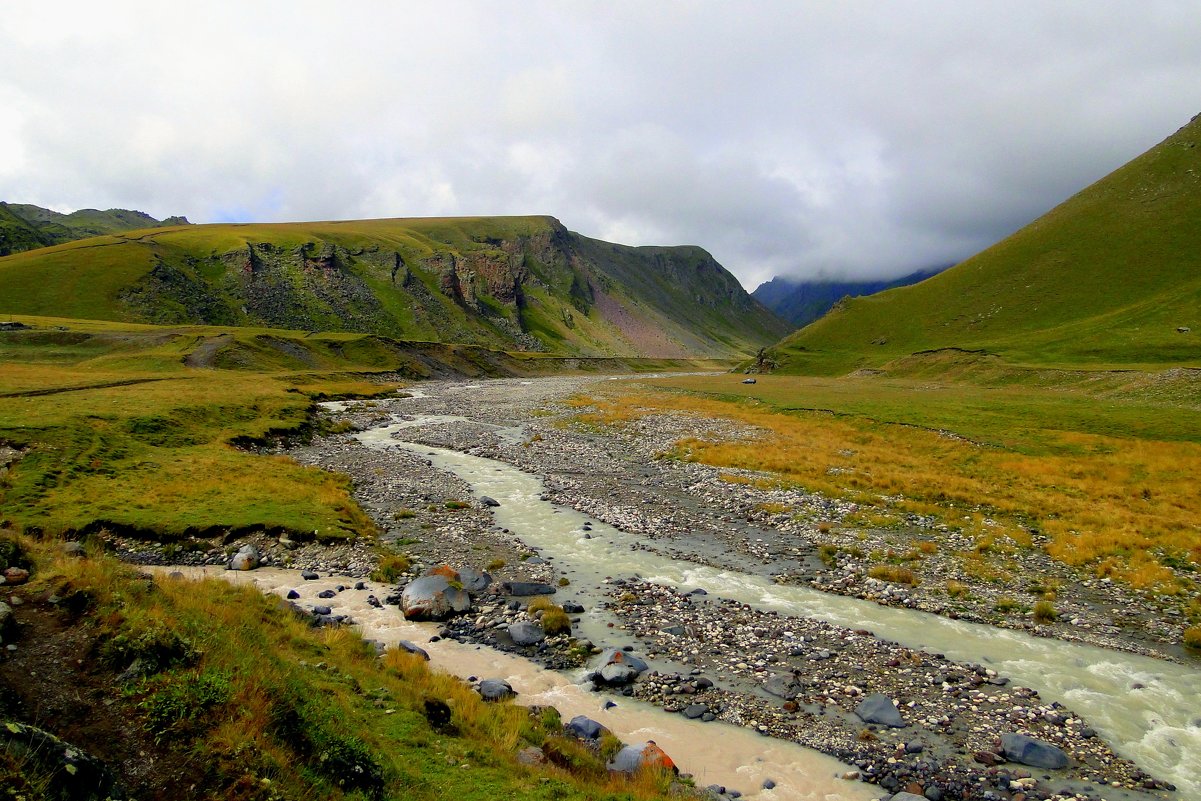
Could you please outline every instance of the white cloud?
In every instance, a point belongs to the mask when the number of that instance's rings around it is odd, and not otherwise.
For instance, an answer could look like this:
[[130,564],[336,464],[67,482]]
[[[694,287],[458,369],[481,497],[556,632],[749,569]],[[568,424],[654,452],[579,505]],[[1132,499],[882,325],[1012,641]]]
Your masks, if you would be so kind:
[[151,2],[19,4],[0,14],[0,199],[63,207],[124,206],[204,221],[237,217],[280,220],[444,214],[551,213],[582,233],[633,243],[704,245],[750,287],[776,273],[878,276],[964,257],[994,241],[1158,141],[1201,109],[1200,6],[1170,2],[783,2],[611,2],[289,3],[212,2],[194,8]]

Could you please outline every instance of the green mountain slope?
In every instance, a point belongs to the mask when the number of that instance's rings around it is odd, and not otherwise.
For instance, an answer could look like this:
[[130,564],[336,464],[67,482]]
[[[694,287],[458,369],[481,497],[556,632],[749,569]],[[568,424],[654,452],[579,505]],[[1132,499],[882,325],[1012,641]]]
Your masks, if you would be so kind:
[[122,209],[110,209],[105,211],[86,209],[64,214],[29,204],[14,204],[0,201],[0,257],[90,237],[146,228],[189,224],[185,217],[171,217],[161,221],[142,212]]
[[955,267],[920,284],[842,303],[830,314],[782,341],[771,350],[784,371],[830,373],[881,365],[896,357],[925,350],[957,348],[986,351],[1016,363],[1162,366],[1201,363],[1201,160],[1201,115],[1156,147],[1084,190],[1008,238]]
[[400,339],[467,343],[504,349],[575,354],[672,357],[719,356],[750,352],[783,336],[788,326],[754,301],[728,272],[699,247],[635,248],[595,241],[572,233],[551,217],[374,220],[315,223],[179,226],[103,236],[0,259],[0,312],[162,324],[207,324],[375,334]]

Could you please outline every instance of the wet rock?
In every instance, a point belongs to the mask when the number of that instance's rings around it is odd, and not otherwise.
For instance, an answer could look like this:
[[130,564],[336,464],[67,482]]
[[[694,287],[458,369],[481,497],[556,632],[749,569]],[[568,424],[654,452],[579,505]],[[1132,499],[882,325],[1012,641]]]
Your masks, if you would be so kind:
[[611,686],[623,686],[635,682],[640,672],[626,664],[609,664],[604,666],[594,675],[594,679],[600,683]]
[[257,548],[253,545],[248,544],[243,546],[239,550],[231,559],[228,565],[228,569],[242,571],[247,571],[256,569],[260,563],[260,554]]
[[451,586],[450,581],[443,575],[433,575],[419,578],[409,583],[402,592],[401,605],[405,618],[412,620],[441,620],[469,610],[471,603],[469,594],[465,591]]
[[409,640],[400,640],[397,644],[397,648],[408,653],[420,656],[426,661],[430,661],[430,657],[427,651]]
[[486,591],[491,584],[493,579],[489,573],[471,568],[464,568],[459,571],[459,580],[464,590],[473,595],[477,595]]
[[310,570],[303,570],[301,573],[301,578],[307,581],[316,580],[320,578],[319,574],[317,572]]
[[892,700],[884,694],[877,693],[867,697],[855,707],[855,713],[865,722],[896,728],[906,727],[906,724]]
[[622,748],[608,765],[609,771],[631,774],[637,773],[641,768],[654,768],[678,772],[673,760],[660,748],[652,741],[638,744],[628,745]]
[[499,507],[500,503],[494,499],[489,496],[484,495],[480,496],[479,500],[484,506],[489,507]]
[[332,614],[332,610],[331,607],[323,605],[315,605],[312,610],[314,615],[321,616],[328,616]]
[[295,600],[300,598],[300,594],[294,589],[289,589],[285,597],[288,600]]
[[1033,767],[1048,769],[1061,769],[1068,766],[1069,760],[1066,753],[1061,749],[1049,743],[1018,733],[1007,733],[1002,735],[1001,742],[1002,752],[1007,759]]
[[327,589],[318,593],[316,597],[323,599],[331,599],[337,596],[337,592],[331,589]]
[[649,665],[645,661],[638,657],[627,651],[615,649],[610,649],[603,654],[602,659],[605,665],[625,665],[640,673],[649,669]]
[[710,712],[709,707],[705,704],[692,704],[684,708],[681,712],[684,717],[690,719],[700,719],[706,714]]
[[515,697],[516,693],[508,682],[502,679],[485,679],[480,681],[477,689],[484,701],[496,702]]
[[561,606],[565,613],[570,614],[581,614],[585,612],[585,608],[580,604],[573,602],[566,602]]
[[541,625],[527,621],[522,621],[509,625],[508,632],[514,643],[520,646],[527,646],[534,645],[545,640],[546,635]]
[[530,596],[555,594],[556,588],[549,584],[537,582],[527,582],[515,581],[513,582],[505,582],[501,585],[506,593],[513,596]]
[[598,722],[583,715],[579,715],[572,718],[564,727],[565,732],[580,739],[598,740],[608,729]]

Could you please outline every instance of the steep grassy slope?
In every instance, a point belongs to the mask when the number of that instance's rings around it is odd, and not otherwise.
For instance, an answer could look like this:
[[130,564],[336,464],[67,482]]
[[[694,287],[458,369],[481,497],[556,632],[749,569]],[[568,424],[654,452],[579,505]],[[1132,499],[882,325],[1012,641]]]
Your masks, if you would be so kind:
[[64,214],[29,204],[14,204],[0,201],[0,257],[11,254],[101,235],[155,227],[188,224],[185,217],[172,217],[160,221],[143,212],[121,209],[98,210],[86,209]]
[[0,259],[0,312],[166,324],[186,323],[368,333],[401,339],[467,343],[507,349],[588,355],[723,356],[748,352],[781,336],[788,327],[748,297],[731,275],[699,248],[631,248],[598,242],[570,233],[551,217],[382,220],[287,224],[186,226],[111,235]]
[[1160,366],[1201,363],[1201,185],[1201,120],[1199,116],[1165,141],[1008,238],[955,267],[921,284],[843,303],[827,316],[784,340],[772,352],[784,371],[836,373],[864,366],[879,366],[899,356],[925,350],[954,347],[986,351],[1020,363]]
[[821,280],[799,281],[778,276],[762,284],[751,293],[753,297],[779,316],[799,328],[819,319],[843,298],[864,296],[920,282],[946,269],[952,265],[946,265],[912,272],[896,279],[872,281],[843,281]]

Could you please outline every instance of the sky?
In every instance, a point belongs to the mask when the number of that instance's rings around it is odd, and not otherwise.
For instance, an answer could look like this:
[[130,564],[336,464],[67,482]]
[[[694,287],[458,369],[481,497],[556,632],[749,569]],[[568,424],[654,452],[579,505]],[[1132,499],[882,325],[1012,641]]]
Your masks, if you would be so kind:
[[643,2],[568,0],[557,2],[90,2],[6,3],[0,16],[0,199],[55,208],[135,208],[159,217],[181,214],[195,222],[315,220],[448,215],[551,214],[579,233],[625,244],[701,244],[750,289],[771,277],[881,278],[963,259],[992,244],[1163,139],[1201,110],[1201,2],[1013,0],[833,2]]

